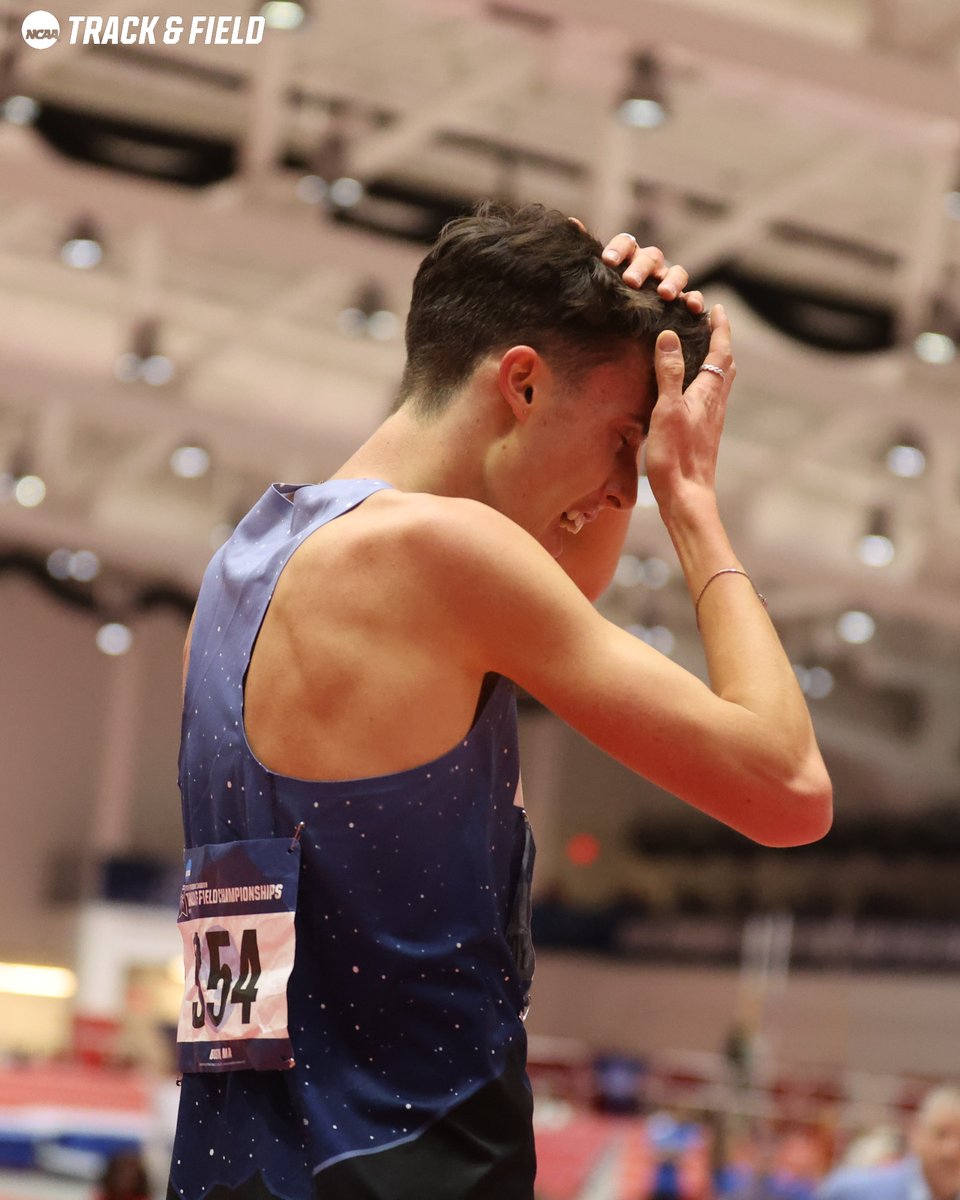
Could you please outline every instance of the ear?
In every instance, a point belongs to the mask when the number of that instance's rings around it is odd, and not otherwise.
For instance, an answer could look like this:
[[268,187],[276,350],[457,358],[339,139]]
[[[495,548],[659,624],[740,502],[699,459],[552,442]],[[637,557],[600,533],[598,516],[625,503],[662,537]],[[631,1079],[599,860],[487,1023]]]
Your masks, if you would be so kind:
[[537,350],[525,345],[516,345],[506,351],[500,360],[497,377],[500,394],[510,409],[516,421],[525,422],[536,400],[538,386],[543,383],[545,376],[545,365]]

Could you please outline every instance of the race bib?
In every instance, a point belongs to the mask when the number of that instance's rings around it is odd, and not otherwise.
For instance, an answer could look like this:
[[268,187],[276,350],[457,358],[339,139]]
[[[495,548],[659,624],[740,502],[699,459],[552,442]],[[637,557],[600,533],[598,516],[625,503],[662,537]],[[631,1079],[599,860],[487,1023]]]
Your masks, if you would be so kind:
[[287,1025],[287,985],[295,954],[295,914],[300,862],[300,845],[297,837],[239,841],[198,847],[185,851],[185,872],[178,922],[183,941],[185,986],[177,1033],[179,1071],[186,1072],[218,1072],[243,1069],[284,1070],[295,1065]]

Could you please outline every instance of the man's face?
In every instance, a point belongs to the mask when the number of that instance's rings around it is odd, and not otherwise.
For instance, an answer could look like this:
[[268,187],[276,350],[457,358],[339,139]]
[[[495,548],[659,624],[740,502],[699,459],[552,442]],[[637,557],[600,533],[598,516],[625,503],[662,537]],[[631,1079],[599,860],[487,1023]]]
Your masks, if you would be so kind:
[[549,371],[539,384],[524,433],[521,466],[522,513],[513,516],[556,557],[561,553],[565,533],[572,533],[594,519],[604,507],[629,510],[637,502],[638,460],[654,403],[649,354],[638,348],[631,348],[617,358],[589,369],[571,383]]
[[935,1200],[951,1200],[960,1193],[960,1104],[945,1100],[937,1105],[926,1115],[919,1118],[913,1134],[913,1149],[921,1162],[926,1179]]

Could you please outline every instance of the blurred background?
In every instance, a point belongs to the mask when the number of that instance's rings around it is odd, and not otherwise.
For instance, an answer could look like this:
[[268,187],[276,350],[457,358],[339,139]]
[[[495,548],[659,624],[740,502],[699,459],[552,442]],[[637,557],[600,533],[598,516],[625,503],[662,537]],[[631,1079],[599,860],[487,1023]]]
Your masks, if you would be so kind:
[[[625,772],[528,699],[522,699],[525,793],[538,838],[538,976],[529,1023],[544,1200],[633,1200],[737,1194],[804,1197],[858,1134],[884,1127],[890,1156],[924,1088],[960,1074],[956,1037],[960,767],[960,0],[269,0],[261,9],[223,0],[150,0],[157,45],[118,41],[130,3],[49,4],[60,39],[24,39],[29,3],[0,2],[0,1032],[0,1198],[108,1195],[96,1182],[116,1152],[141,1154],[161,1195],[177,1095],[170,1054],[182,979],[175,919],[182,848],[176,774],[181,646],[205,562],[271,481],[316,482],[335,469],[386,415],[402,370],[404,315],[415,266],[445,221],[484,197],[544,203],[581,218],[604,239],[623,229],[664,248],[733,319],[738,372],[721,462],[721,506],[739,554],[763,592],[806,692],[835,787],[837,823],[823,843],[786,852],[761,849]],[[691,606],[648,489],[642,489],[626,552],[601,606],[607,615],[692,670],[704,674]],[[231,32],[263,29],[255,44],[161,43],[167,17],[224,16]],[[102,17],[86,44],[70,44],[71,16]]]

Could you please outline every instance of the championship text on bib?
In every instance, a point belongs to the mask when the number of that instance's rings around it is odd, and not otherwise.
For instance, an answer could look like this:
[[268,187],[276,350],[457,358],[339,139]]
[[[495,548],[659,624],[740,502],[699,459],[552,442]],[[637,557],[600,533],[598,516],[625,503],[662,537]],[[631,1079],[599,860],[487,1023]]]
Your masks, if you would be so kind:
[[294,963],[295,943],[294,923],[300,863],[300,842],[285,837],[208,845],[187,850],[178,922],[184,946],[185,990],[178,1025],[178,1068],[184,1072],[287,1069],[295,1064],[287,1026],[287,982]]

